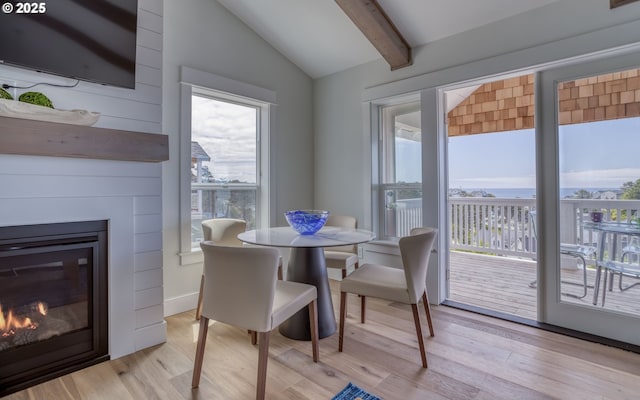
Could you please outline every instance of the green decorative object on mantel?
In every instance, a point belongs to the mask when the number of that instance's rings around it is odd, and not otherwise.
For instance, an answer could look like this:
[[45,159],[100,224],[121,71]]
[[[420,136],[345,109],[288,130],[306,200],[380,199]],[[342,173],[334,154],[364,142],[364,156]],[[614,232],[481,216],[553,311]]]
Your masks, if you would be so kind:
[[5,90],[1,88],[0,89],[0,98],[4,99],[13,100],[13,98],[10,93]]
[[54,109],[53,105],[51,101],[48,97],[43,94],[39,92],[25,92],[19,96],[18,100],[22,102],[43,106],[48,107]]

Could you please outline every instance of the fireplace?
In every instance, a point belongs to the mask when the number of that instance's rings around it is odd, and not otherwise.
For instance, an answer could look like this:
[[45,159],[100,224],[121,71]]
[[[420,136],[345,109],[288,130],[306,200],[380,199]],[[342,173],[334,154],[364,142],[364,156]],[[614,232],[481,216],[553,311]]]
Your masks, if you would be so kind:
[[36,384],[108,359],[108,298],[107,221],[93,221],[0,227],[0,361],[0,397]]

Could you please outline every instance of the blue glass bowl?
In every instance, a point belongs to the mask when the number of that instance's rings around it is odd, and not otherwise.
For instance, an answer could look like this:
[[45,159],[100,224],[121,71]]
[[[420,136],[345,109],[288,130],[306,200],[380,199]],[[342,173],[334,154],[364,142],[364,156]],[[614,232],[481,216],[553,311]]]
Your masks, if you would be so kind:
[[329,211],[317,210],[294,210],[285,212],[285,216],[287,221],[292,228],[302,235],[313,235],[323,227],[329,215]]

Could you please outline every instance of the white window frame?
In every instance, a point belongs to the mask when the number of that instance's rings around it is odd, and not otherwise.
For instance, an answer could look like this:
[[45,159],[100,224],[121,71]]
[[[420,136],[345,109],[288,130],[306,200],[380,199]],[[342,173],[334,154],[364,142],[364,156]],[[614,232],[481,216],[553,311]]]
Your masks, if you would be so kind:
[[181,98],[180,125],[180,251],[180,265],[189,265],[203,262],[202,251],[198,248],[192,248],[191,235],[191,122],[192,115],[191,102],[194,94],[214,97],[221,100],[227,100],[257,107],[259,111],[259,132],[257,140],[257,156],[258,160],[256,204],[256,228],[267,227],[273,219],[270,211],[272,202],[273,191],[269,190],[270,183],[270,132],[275,130],[276,104],[276,93],[271,90],[187,67],[181,66],[180,70]]
[[[417,110],[421,110],[420,101],[420,92],[415,93],[407,96],[373,102],[372,114],[375,115],[375,121],[371,129],[372,135],[372,157],[373,161],[372,176],[372,199],[373,227],[379,240],[385,240],[398,241],[399,237],[388,237],[384,235],[384,228],[385,208],[386,202],[384,197],[387,190],[408,189],[423,189],[422,182],[418,183],[388,183],[384,182],[384,176],[388,175],[389,171],[391,167],[390,163],[386,162],[384,152],[385,140],[390,140],[384,136],[386,128],[383,125],[383,117],[382,113],[384,108],[399,105],[405,105],[409,108],[414,107],[408,105],[411,103],[418,103]],[[407,108],[403,107],[397,110],[396,115],[405,110]],[[395,153],[391,152],[391,157],[395,157]]]

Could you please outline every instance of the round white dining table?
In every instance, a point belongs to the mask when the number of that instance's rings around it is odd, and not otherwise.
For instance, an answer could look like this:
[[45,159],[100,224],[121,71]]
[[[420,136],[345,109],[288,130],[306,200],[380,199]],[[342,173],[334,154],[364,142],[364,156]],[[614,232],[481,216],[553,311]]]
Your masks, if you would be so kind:
[[[374,232],[358,229],[326,226],[313,235],[300,235],[290,227],[278,227],[246,231],[237,236],[239,240],[250,244],[273,247],[284,247],[292,249],[287,269],[286,280],[311,284],[317,287],[318,328],[320,338],[328,337],[336,332],[336,323],[324,254],[324,247],[342,246],[358,244],[367,242],[375,238]],[[311,340],[308,309],[304,308],[282,324],[279,329],[281,334],[287,337],[298,340]]]

